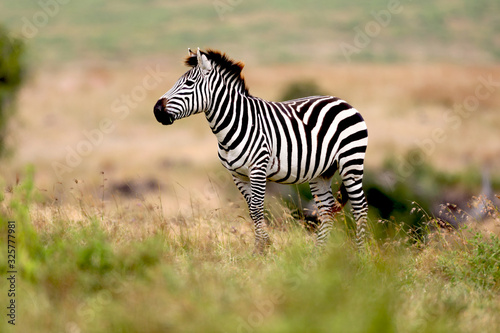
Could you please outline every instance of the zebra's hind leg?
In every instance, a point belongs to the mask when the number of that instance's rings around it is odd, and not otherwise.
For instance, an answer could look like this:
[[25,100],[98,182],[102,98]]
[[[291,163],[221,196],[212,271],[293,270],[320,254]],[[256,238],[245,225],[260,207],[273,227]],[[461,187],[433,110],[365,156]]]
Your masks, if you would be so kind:
[[237,187],[244,197],[247,202],[251,219],[254,223],[255,243],[254,253],[262,254],[271,243],[269,236],[265,228],[264,211],[264,200],[266,184],[266,179],[265,172],[260,172],[256,171],[252,172],[250,181],[241,179],[233,176],[233,179]]
[[344,200],[340,201],[335,200],[332,192],[330,179],[320,177],[310,181],[311,192],[315,200],[316,205],[318,209],[318,214],[320,222],[320,225],[317,231],[317,246],[324,246],[327,242],[330,231],[333,226],[333,218],[334,214],[342,209],[345,202]]
[[356,243],[358,248],[362,248],[364,245],[366,237],[367,221],[367,217],[368,205],[362,188],[362,184],[363,174],[354,174],[356,175],[351,175],[343,179],[343,185],[344,185],[350,201],[352,208],[354,217],[356,221]]

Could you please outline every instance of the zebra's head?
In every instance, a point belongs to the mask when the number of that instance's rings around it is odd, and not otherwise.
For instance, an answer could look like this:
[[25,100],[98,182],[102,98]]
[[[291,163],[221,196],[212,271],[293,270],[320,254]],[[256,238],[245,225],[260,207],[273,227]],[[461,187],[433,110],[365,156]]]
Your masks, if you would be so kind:
[[185,63],[192,68],[179,78],[172,88],[163,95],[156,103],[153,110],[157,121],[165,125],[170,125],[177,119],[185,118],[191,115],[205,111],[208,106],[210,96],[206,93],[209,89],[209,77],[213,68],[211,61],[207,58],[207,54],[203,52],[198,48],[197,52],[195,53],[188,49],[188,56]]

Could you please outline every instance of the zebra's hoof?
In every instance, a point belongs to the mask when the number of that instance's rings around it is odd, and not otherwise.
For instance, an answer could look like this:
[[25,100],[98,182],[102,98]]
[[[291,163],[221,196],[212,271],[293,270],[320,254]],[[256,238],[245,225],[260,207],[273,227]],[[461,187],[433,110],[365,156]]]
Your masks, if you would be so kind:
[[270,247],[272,243],[270,239],[268,238],[261,240],[256,240],[254,249],[253,254],[256,255],[261,255],[265,254],[265,251]]

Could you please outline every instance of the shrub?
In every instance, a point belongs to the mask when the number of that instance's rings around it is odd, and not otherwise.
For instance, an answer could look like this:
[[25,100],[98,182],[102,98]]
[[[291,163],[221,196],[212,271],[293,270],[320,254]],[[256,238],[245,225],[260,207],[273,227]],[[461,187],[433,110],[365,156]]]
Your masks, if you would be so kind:
[[9,111],[9,107],[23,79],[23,74],[22,57],[24,49],[22,41],[16,38],[12,38],[3,27],[0,26],[0,155],[4,152],[5,148],[4,139],[6,135],[6,125],[11,114]]
[[289,100],[304,97],[316,95],[325,95],[321,88],[319,87],[317,83],[312,80],[303,80],[297,81],[292,82],[286,86],[282,94],[281,100],[286,101],[284,100]]

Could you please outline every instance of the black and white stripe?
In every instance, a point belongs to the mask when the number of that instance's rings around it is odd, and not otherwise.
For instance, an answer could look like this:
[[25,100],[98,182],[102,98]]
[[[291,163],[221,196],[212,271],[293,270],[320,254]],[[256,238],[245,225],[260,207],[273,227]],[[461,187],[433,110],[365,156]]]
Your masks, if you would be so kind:
[[[200,112],[204,112],[212,130],[218,140],[219,159],[232,175],[236,185],[248,203],[250,215],[255,225],[255,249],[260,252],[271,242],[264,226],[264,195],[267,181],[289,184],[309,182],[318,209],[321,223],[317,233],[318,243],[323,244],[326,240],[332,225],[333,214],[341,209],[349,198],[357,224],[357,245],[363,246],[366,228],[367,204],[362,187],[363,166],[368,136],[366,124],[358,111],[341,99],[329,96],[314,96],[279,103],[266,101],[249,94],[241,73],[243,65],[232,61],[218,51],[194,52],[190,51],[186,63],[192,68],[178,80],[174,87],[160,98],[153,109],[158,121],[167,125],[178,119]],[[341,191],[345,196],[339,200],[334,198],[331,188],[331,179],[337,170],[342,178]]]

